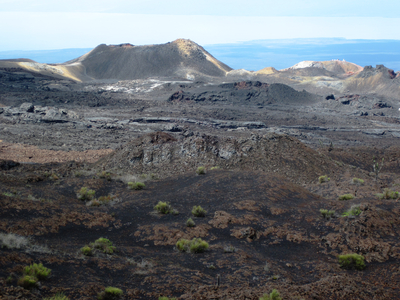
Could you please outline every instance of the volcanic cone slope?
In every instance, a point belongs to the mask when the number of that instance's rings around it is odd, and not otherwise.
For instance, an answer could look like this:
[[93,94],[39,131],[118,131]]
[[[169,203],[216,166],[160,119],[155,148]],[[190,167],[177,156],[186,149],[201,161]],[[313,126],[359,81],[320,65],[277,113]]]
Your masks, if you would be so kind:
[[67,62],[67,64],[80,63],[85,66],[87,75],[95,79],[111,79],[126,80],[141,79],[151,77],[157,77],[176,76],[185,78],[189,76],[203,75],[215,77],[225,76],[232,69],[216,59],[202,47],[192,41],[183,39],[179,39],[169,43],[157,45],[135,46],[130,44],[110,45],[101,44],[88,53],[74,60]]

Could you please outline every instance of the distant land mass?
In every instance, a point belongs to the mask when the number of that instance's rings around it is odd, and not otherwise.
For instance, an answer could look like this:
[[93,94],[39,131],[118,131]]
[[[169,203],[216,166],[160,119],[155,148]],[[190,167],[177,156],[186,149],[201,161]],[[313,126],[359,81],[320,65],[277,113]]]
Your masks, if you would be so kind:
[[[271,66],[278,70],[290,67],[301,61],[328,61],[334,59],[345,60],[356,64],[362,66],[372,65],[373,66],[382,64],[391,69],[398,71],[400,70],[400,40],[370,40],[335,38],[313,38],[311,39],[287,39],[259,40],[240,42],[236,43],[207,45],[203,46],[205,50],[212,54],[218,60],[223,62],[234,69],[244,69],[252,71],[256,71]],[[51,64],[62,63],[79,57],[94,49],[92,48],[77,48],[53,50],[18,51],[0,51],[0,59],[7,59],[28,58],[40,63],[46,63]]]

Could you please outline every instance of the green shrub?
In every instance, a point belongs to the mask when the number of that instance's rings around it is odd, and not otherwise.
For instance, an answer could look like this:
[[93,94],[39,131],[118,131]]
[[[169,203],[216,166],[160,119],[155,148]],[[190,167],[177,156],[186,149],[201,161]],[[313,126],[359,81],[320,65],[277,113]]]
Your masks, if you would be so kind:
[[263,297],[260,297],[259,300],[282,300],[281,296],[280,298],[280,293],[275,289],[273,289],[271,293],[268,295],[269,294],[264,294]]
[[62,293],[56,293],[56,295],[52,297],[48,298],[43,298],[43,300],[68,300],[70,299],[66,296],[65,295],[65,294],[61,292]]
[[339,200],[349,200],[354,199],[354,195],[352,194],[344,194],[339,196]]
[[105,172],[107,171],[103,171],[99,173],[96,175],[100,178],[107,179],[105,180],[111,181],[111,173]]
[[323,218],[328,219],[329,219],[333,216],[335,215],[335,211],[331,210],[324,209],[320,209],[320,212]]
[[209,248],[209,244],[201,239],[202,238],[193,238],[192,240],[180,239],[176,244],[176,246],[178,250],[183,252],[200,253],[204,252]]
[[365,266],[364,257],[361,255],[357,255],[359,254],[351,253],[353,254],[349,254],[339,255],[338,258],[340,266],[341,267],[347,269],[354,269],[361,270],[365,268]]
[[23,271],[25,275],[27,275],[35,277],[40,280],[44,280],[45,279],[50,275],[51,271],[51,270],[43,266],[43,264],[38,264],[34,263],[29,266],[26,266]]
[[159,201],[157,205],[153,208],[157,211],[162,214],[167,214],[172,212],[172,210],[171,205],[167,202],[165,202]]
[[122,290],[118,288],[108,286],[110,287],[104,288],[106,289],[102,292],[98,294],[98,299],[101,300],[111,300],[120,298],[123,294]]
[[141,182],[128,182],[128,188],[132,190],[141,190],[145,188],[145,184]]
[[221,168],[219,166],[215,166],[210,168],[212,169],[210,170],[217,170]]
[[177,298],[171,298],[162,296],[157,299],[159,300],[177,300]]
[[364,184],[364,180],[359,178],[353,178],[351,182],[353,183],[351,184],[362,185]]
[[206,211],[200,206],[194,206],[191,212],[192,212],[193,215],[197,217],[205,217],[206,215]]
[[326,175],[322,175],[324,176],[320,176],[319,179],[318,178],[320,184],[324,183],[325,182],[329,182],[330,180],[330,178]]
[[390,190],[391,189],[385,188],[383,192],[384,193],[379,193],[375,195],[380,199],[398,199],[399,197],[399,192]]
[[189,227],[194,227],[195,226],[195,222],[191,219],[193,218],[189,218],[186,222],[186,226]]
[[85,246],[80,249],[80,250],[83,255],[87,256],[91,256],[93,253],[92,248],[88,246]]
[[78,192],[77,195],[78,199],[84,201],[89,201],[93,199],[94,199],[95,193],[95,191],[93,190],[91,190],[86,187],[82,187]]
[[199,167],[198,167],[196,171],[197,174],[200,175],[204,175],[205,173],[205,167],[203,166]]
[[105,238],[98,238],[94,243],[90,243],[90,246],[95,249],[101,250],[104,253],[109,254],[113,254],[116,249],[116,248],[111,241]]
[[36,287],[37,285],[38,280],[35,276],[25,275],[19,279],[17,284],[22,287],[26,289],[30,289]]
[[347,211],[343,213],[342,212],[342,216],[346,217],[351,216],[357,216],[361,214],[361,210],[359,206],[358,205],[354,205],[356,206],[353,206]]

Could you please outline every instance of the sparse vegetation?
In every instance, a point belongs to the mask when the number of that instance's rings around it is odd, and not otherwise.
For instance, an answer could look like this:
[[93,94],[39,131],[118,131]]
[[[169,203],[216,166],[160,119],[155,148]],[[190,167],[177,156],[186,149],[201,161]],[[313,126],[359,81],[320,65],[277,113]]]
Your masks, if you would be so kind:
[[91,190],[86,187],[82,187],[78,192],[77,195],[78,199],[84,201],[88,201],[93,200],[95,195],[95,191],[93,190]]
[[200,253],[204,252],[209,248],[209,244],[201,239],[202,238],[193,238],[192,240],[182,239],[179,240],[176,244],[177,249],[182,252]]
[[191,219],[193,218],[189,218],[186,222],[186,226],[189,227],[194,227],[195,226],[195,222]]
[[157,211],[162,214],[168,214],[172,212],[172,208],[170,204],[167,202],[159,201],[157,205],[153,208]]
[[335,214],[335,211],[331,210],[324,209],[320,209],[320,212],[323,218],[328,219],[332,218]]
[[89,246],[90,247],[101,251],[104,253],[108,254],[112,254],[115,252],[116,248],[111,241],[105,238],[98,238],[94,243],[90,243]]
[[101,300],[110,300],[119,299],[123,294],[122,290],[118,288],[109,286],[110,287],[106,287],[104,291],[98,294],[98,299]]
[[204,175],[205,174],[205,170],[206,170],[204,166],[200,166],[202,167],[198,167],[196,171],[197,174],[200,175]]
[[221,168],[219,166],[215,166],[210,168],[212,169],[210,170],[216,170]]
[[70,299],[66,296],[65,295],[65,294],[61,292],[62,293],[57,293],[55,296],[47,298],[43,298],[43,300],[68,300]]
[[363,270],[365,267],[364,257],[363,256],[358,254],[352,253],[353,254],[349,254],[339,255],[338,257],[339,263],[341,268]]
[[159,300],[177,300],[177,298],[171,298],[162,296],[157,299]]
[[224,247],[224,253],[234,253],[236,250],[236,248],[230,245],[228,245]]
[[41,263],[39,264],[34,263],[29,266],[26,266],[23,271],[23,275],[18,281],[18,285],[26,289],[30,289],[37,286],[37,282],[40,280],[44,280],[50,275],[51,271],[51,270],[43,266]]
[[362,185],[364,184],[364,180],[359,178],[355,178],[357,177],[353,178],[352,179],[352,184],[358,185]]
[[379,162],[376,162],[375,156],[373,159],[373,172],[375,175],[375,179],[377,182],[379,175],[379,174],[382,168],[383,168],[384,162],[384,158],[382,158],[381,165],[379,165]]
[[0,233],[0,248],[15,249],[19,249],[27,247],[29,243],[29,239],[28,238],[11,233]]
[[339,200],[341,200],[341,201],[354,199],[354,195],[349,193],[350,194],[347,194],[339,195]]
[[327,182],[331,181],[330,180],[330,178],[326,175],[322,175],[324,176],[320,176],[319,179],[318,178],[320,184]]
[[399,197],[399,192],[395,191],[390,190],[392,189],[386,188],[383,191],[383,193],[377,193],[376,196],[380,199],[398,199]]
[[101,172],[96,175],[100,178],[105,179],[109,181],[111,181],[111,173],[104,171]]
[[82,254],[86,256],[90,256],[93,255],[93,251],[91,247],[87,246],[83,246],[85,247],[82,247],[80,251],[81,251]]
[[280,293],[275,289],[273,289],[271,293],[268,295],[269,294],[264,294],[263,297],[260,297],[259,300],[282,300],[281,296],[280,298]]
[[5,196],[10,197],[14,197],[15,195],[15,194],[8,192],[3,192],[2,194]]
[[205,217],[206,215],[206,211],[200,206],[194,206],[191,212],[192,212],[192,214],[196,217]]
[[128,188],[132,190],[141,190],[145,188],[145,184],[141,182],[128,182]]
[[359,206],[357,205],[352,206],[348,211],[347,211],[343,213],[342,214],[343,217],[356,216],[357,216],[361,214],[361,210]]

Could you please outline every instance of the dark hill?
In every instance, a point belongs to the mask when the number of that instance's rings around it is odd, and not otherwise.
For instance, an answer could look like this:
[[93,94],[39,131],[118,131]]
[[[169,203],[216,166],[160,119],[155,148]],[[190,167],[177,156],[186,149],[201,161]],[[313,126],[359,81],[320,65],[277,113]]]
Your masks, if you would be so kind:
[[108,46],[104,44],[98,46],[88,53],[74,60],[67,62],[67,64],[80,63],[86,68],[86,74],[95,79],[113,79],[126,80],[141,79],[151,77],[172,77],[176,76],[186,78],[191,76],[195,77],[199,75],[218,77],[224,76],[231,68],[217,60],[203,48],[190,40],[179,39],[169,43],[157,45],[135,46],[130,44],[112,45]]

